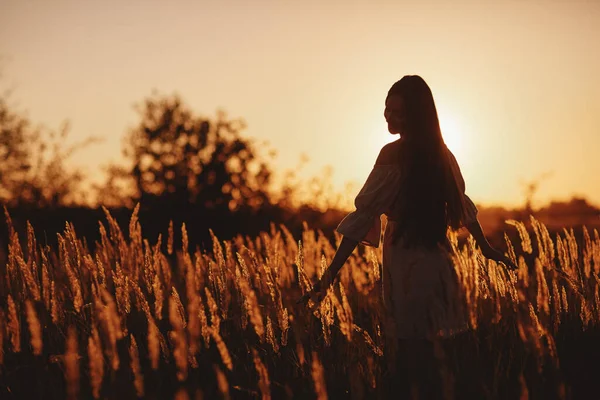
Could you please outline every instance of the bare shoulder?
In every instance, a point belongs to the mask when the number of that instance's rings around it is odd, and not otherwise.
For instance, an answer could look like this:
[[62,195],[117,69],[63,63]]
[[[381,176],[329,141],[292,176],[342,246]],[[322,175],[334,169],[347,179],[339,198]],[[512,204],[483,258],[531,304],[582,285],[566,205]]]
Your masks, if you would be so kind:
[[376,161],[376,165],[386,165],[397,164],[401,146],[402,143],[400,139],[393,142],[386,144],[381,150]]

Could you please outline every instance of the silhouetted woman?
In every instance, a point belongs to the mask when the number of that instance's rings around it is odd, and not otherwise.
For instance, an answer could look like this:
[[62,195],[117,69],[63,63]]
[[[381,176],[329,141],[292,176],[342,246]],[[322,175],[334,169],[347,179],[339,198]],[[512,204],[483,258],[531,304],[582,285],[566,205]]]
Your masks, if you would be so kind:
[[[434,348],[434,339],[453,336],[468,329],[463,297],[449,255],[448,228],[466,227],[473,236],[485,256],[513,267],[511,261],[488,243],[477,218],[477,208],[465,193],[465,184],[456,160],[444,142],[432,93],[425,81],[420,76],[405,76],[390,87],[385,103],[384,115],[390,134],[400,134],[399,139],[383,147],[367,180],[355,200],[356,210],[347,215],[336,229],[343,237],[329,268],[311,292],[302,298],[306,301],[309,297],[319,302],[358,243],[378,248],[381,235],[380,215],[385,214],[388,221],[383,237],[383,299],[387,316],[386,333],[398,347],[397,359],[401,360],[391,381],[396,384],[412,376],[412,381],[421,381],[420,392],[432,389],[435,384],[431,379]],[[395,387],[394,396],[402,396]]]

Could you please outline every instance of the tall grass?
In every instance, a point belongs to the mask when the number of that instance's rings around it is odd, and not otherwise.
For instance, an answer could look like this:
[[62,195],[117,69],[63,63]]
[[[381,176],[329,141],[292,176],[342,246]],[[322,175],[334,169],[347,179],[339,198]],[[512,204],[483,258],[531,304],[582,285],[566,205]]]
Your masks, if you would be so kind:
[[[384,381],[391,349],[385,339],[385,320],[380,303],[381,249],[360,248],[350,256],[338,282],[318,307],[310,309],[294,303],[323,272],[336,248],[322,233],[305,228],[301,238],[296,238],[282,225],[253,238],[239,236],[228,242],[212,236],[213,253],[203,253],[188,242],[185,225],[181,226],[181,247],[173,243],[175,227],[171,224],[166,236],[152,242],[143,236],[135,208],[126,235],[106,209],[106,222],[99,223],[101,237],[92,253],[68,222],[55,249],[39,245],[30,224],[24,238],[20,238],[6,213],[10,239],[6,264],[0,267],[0,397],[79,398],[292,398],[365,398],[385,395]],[[455,268],[466,296],[473,341],[482,370],[453,371],[465,375],[478,373],[476,392],[482,397],[493,398],[517,394],[525,397],[551,393],[561,398],[577,395],[575,382],[561,366],[563,349],[597,328],[600,320],[599,274],[600,264],[600,238],[596,229],[591,235],[584,227],[582,240],[579,244],[572,229],[551,236],[544,225],[531,218],[529,231],[523,222],[507,221],[521,236],[518,244],[505,235],[507,254],[520,268],[513,272],[483,257],[470,236],[463,244],[456,233],[450,233]],[[460,344],[452,344],[460,356]]]

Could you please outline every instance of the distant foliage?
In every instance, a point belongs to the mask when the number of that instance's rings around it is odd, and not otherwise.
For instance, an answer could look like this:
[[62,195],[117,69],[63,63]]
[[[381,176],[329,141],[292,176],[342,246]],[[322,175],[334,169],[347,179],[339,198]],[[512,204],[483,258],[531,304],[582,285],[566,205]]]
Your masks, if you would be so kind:
[[232,211],[242,208],[257,208],[268,202],[268,194],[271,172],[267,165],[258,155],[259,151],[251,141],[241,137],[240,132],[246,127],[242,119],[229,119],[225,112],[219,111],[213,120],[194,115],[178,96],[162,96],[155,93],[138,108],[141,120],[137,127],[131,131],[126,141],[125,156],[131,163],[131,169],[126,170],[133,180],[136,191],[133,197],[144,205],[167,204],[175,206],[189,204],[198,205],[208,209],[228,209]]
[[0,98],[0,198],[5,202],[13,199],[25,191],[25,179],[32,167],[32,150],[30,146],[30,141],[36,137],[35,133],[31,129],[29,121],[11,110],[5,98]]
[[85,198],[81,185],[85,178],[83,172],[68,167],[68,160],[76,151],[96,140],[91,138],[71,146],[65,145],[69,129],[68,123],[64,123],[57,132],[40,127],[34,127],[28,117],[17,111],[9,105],[7,97],[3,94],[0,98],[0,201],[5,204],[13,206],[17,205],[50,208],[83,202]]

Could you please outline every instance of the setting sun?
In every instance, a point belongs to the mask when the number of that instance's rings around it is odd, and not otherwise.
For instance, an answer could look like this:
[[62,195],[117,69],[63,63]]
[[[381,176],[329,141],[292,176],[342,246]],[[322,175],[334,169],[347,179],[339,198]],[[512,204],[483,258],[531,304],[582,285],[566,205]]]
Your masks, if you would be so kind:
[[456,157],[460,158],[464,150],[464,143],[465,137],[463,128],[458,121],[454,114],[440,112],[439,115],[440,126],[444,140],[448,148],[454,153]]

